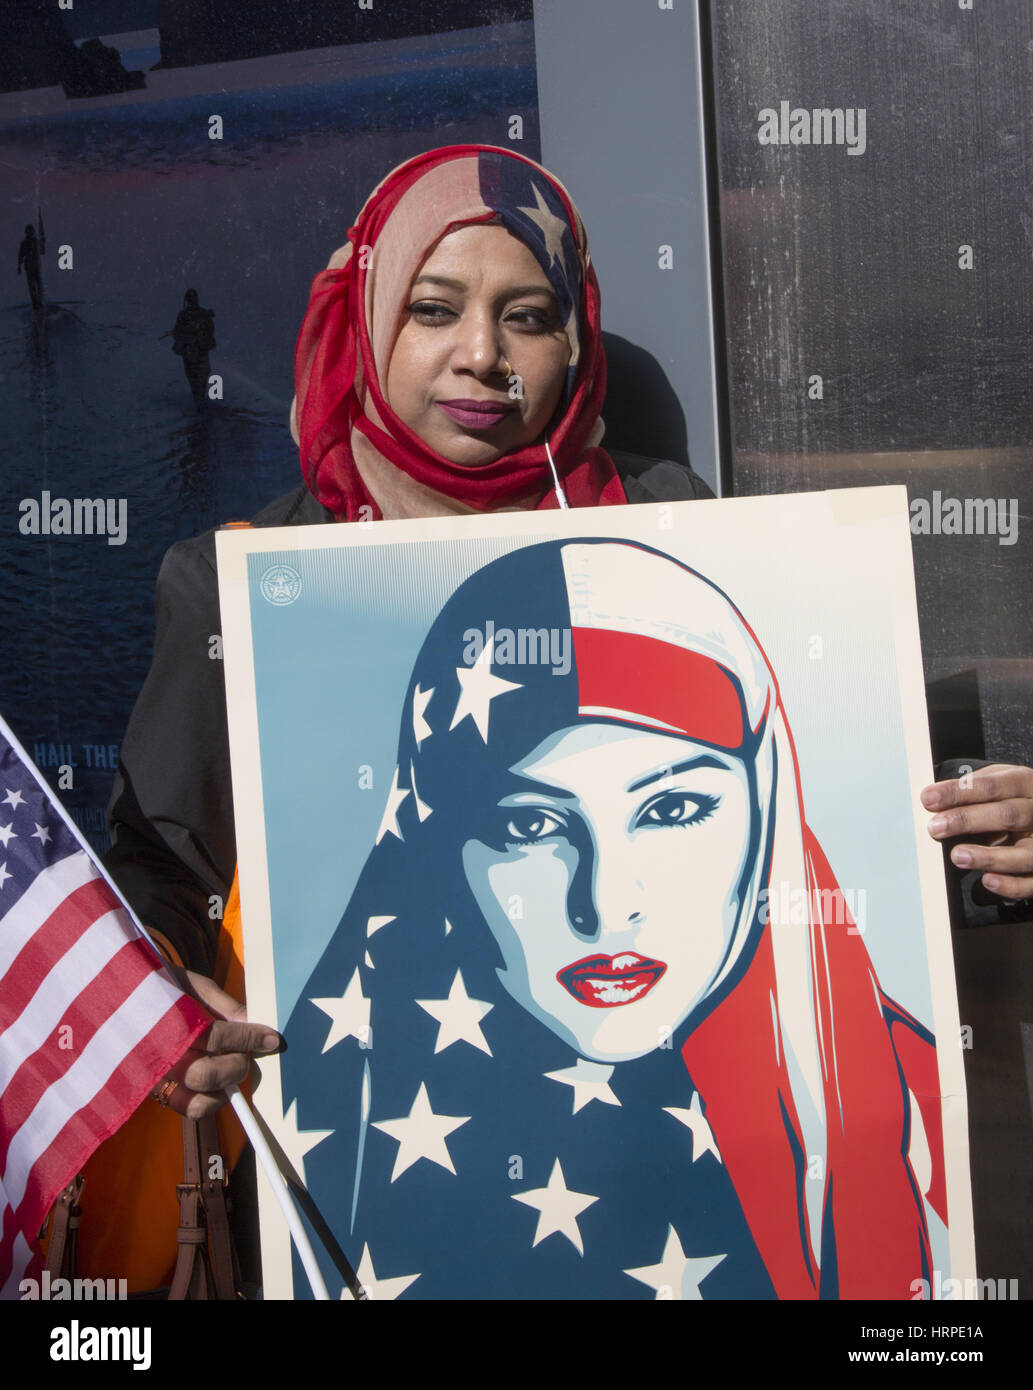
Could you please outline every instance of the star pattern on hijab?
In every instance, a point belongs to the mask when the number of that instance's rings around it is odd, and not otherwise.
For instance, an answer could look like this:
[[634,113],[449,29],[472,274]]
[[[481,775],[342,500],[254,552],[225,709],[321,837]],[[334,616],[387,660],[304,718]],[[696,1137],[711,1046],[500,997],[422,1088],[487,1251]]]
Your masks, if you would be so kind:
[[[412,1284],[421,1277],[420,1273],[398,1276],[391,1278],[377,1277],[368,1244],[364,1244],[362,1256],[356,1272],[358,1280],[367,1299],[371,1301],[395,1301]],[[354,1297],[346,1285],[341,1294],[341,1301]]]
[[425,1082],[421,1083],[408,1116],[373,1123],[373,1127],[382,1131],[399,1144],[390,1181],[394,1183],[407,1169],[422,1159],[435,1163],[455,1176],[456,1170],[446,1143],[447,1136],[470,1120],[471,1116],[461,1117],[437,1114],[433,1111]]
[[398,811],[405,798],[410,795],[410,789],[399,787],[399,775],[397,766],[393,773],[392,782],[387,801],[375,843],[380,844],[381,840],[388,834],[392,834],[401,841],[403,836],[398,823]]
[[472,999],[467,993],[461,971],[457,969],[447,998],[439,1000],[416,999],[415,1003],[439,1023],[438,1033],[434,1049],[436,1055],[456,1042],[463,1041],[491,1057],[492,1053],[480,1026],[481,1022],[494,1006],[481,1000]]
[[618,1107],[622,1104],[609,1085],[614,1069],[612,1065],[591,1062],[579,1057],[574,1066],[544,1074],[546,1078],[570,1086],[573,1093],[573,1114],[576,1114],[593,1100]]
[[426,738],[430,737],[433,731],[425,716],[428,704],[435,692],[433,688],[423,692],[418,683],[413,691],[412,710],[412,718],[414,739],[418,749]]
[[674,1226],[669,1224],[667,1237],[660,1261],[654,1265],[628,1269],[624,1273],[656,1290],[655,1300],[702,1301],[702,1296],[699,1286],[714,1269],[726,1258],[725,1254],[694,1258],[686,1255]]
[[523,206],[518,209],[539,227],[545,240],[546,250],[550,259],[550,268],[555,261],[559,260],[563,275],[568,274],[562,244],[563,235],[567,228],[563,220],[551,212],[536,184],[532,180],[531,187],[536,203],[534,208]]
[[698,1091],[694,1091],[688,1109],[675,1107],[663,1107],[665,1111],[689,1129],[692,1137],[692,1162],[694,1163],[707,1152],[711,1152],[719,1163],[723,1163],[711,1128],[703,1113]]
[[491,673],[495,639],[493,634],[486,644],[477,660],[472,666],[455,668],[460,690],[459,696],[449,731],[453,730],[467,717],[472,719],[478,730],[484,743],[487,744],[491,701],[503,694],[522,688],[521,684],[507,681]]
[[590,1206],[598,1200],[597,1196],[571,1190],[567,1187],[560,1161],[557,1156],[547,1186],[519,1194],[512,1194],[512,1199],[535,1209],[539,1214],[532,1246],[535,1247],[552,1234],[562,1234],[573,1244],[580,1254],[584,1255],[584,1246],[577,1219]]
[[371,1000],[363,995],[359,970],[357,966],[344,993],[340,998],[311,998],[311,1002],[332,1020],[331,1027],[322,1048],[323,1055],[340,1042],[352,1035],[362,1043],[368,1043]]

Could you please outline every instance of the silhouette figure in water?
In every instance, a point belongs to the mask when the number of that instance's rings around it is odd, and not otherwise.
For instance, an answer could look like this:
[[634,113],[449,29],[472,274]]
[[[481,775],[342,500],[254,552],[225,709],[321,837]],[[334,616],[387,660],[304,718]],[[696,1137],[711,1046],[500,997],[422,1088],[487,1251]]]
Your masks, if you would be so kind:
[[210,373],[209,352],[216,347],[214,332],[214,311],[199,306],[197,290],[189,289],[184,296],[184,306],[177,318],[172,334],[174,352],[181,356],[186,376],[192,392],[196,406],[200,409],[205,405],[207,384]]
[[43,291],[41,265],[41,258],[45,251],[45,236],[43,232],[42,219],[40,219],[40,232],[38,238],[35,228],[30,224],[25,226],[25,235],[19,247],[17,271],[20,276],[24,264],[33,312],[38,313],[43,310]]

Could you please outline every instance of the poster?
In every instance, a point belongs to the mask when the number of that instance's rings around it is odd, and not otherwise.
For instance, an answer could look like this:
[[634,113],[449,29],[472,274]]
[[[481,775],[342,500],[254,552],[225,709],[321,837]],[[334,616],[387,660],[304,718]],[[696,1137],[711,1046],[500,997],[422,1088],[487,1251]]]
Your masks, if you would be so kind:
[[[917,792],[931,779],[905,492],[884,488],[714,502],[220,533],[218,545],[249,1011],[286,1032],[287,1053],[263,1063],[254,1102],[312,1203],[335,1254],[321,1259],[332,1298],[940,1298],[974,1275],[964,1078],[940,855],[926,834]],[[266,1298],[309,1296],[264,1183],[260,1197]]]

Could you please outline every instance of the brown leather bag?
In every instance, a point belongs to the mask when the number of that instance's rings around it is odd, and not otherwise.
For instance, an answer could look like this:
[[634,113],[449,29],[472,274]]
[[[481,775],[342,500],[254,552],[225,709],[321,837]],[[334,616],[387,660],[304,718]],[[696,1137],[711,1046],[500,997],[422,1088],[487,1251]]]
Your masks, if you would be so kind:
[[[169,1300],[230,1300],[239,1298],[239,1270],[230,1230],[225,1159],[221,1156],[215,1116],[198,1122],[186,1119],[182,1121],[184,1167],[183,1182],[177,1185],[180,1212],[177,1232],[178,1252],[172,1283],[167,1295]],[[81,1174],[61,1192],[51,1215],[45,1266],[52,1280],[62,1278],[72,1281],[76,1276],[76,1240],[81,1214],[81,1200],[85,1185]]]

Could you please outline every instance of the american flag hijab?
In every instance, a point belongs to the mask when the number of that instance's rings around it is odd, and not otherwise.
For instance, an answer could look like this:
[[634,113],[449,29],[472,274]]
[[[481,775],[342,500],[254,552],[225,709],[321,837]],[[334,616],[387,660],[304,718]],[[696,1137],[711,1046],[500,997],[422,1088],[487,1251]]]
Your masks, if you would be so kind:
[[[394,778],[378,834],[340,925],[296,1004],[286,1031],[285,1104],[297,1101],[298,1128],[321,1136],[304,1158],[308,1188],[373,1298],[913,1298],[912,1281],[931,1277],[926,1201],[945,1219],[939,1088],[932,1035],[883,993],[852,917],[836,908],[837,882],[805,820],[798,765],[776,678],[748,623],[721,590],[671,557],[630,541],[586,539],[530,544],[489,563],[462,582],[439,613],[418,656],[405,699]],[[695,995],[670,971],[652,990],[672,1028],[614,1063],[601,1061],[590,1031],[608,1021],[633,1033],[651,995],[633,973],[614,986],[618,1007],[571,1003],[571,992],[531,985],[549,933],[564,937],[559,960],[604,952],[613,902],[600,887],[627,848],[619,835],[608,850],[575,807],[547,826],[553,851],[538,855],[541,889],[508,897],[505,876],[488,893],[474,866],[486,856],[507,874],[529,846],[512,842],[514,771],[572,730],[610,756],[606,738],[661,732],[736,775],[746,789],[737,868],[722,885],[723,944]],[[673,961],[686,934],[707,935],[684,879],[656,913],[666,937],[639,935],[628,949]],[[806,894],[805,916],[775,922],[768,904],[781,887]],[[660,830],[676,859],[706,824]],[[499,912],[510,914],[527,970],[513,965]],[[567,632],[570,648],[547,648],[542,635]]]
[[626,500],[612,461],[599,444],[606,375],[600,328],[600,297],[583,223],[563,185],[534,161],[508,150],[478,144],[435,149],[401,164],[374,190],[327,269],[316,276],[295,351],[296,398],[291,413],[292,434],[299,444],[302,470],[311,492],[341,520],[379,519],[381,511],[364,478],[383,476],[387,464],[400,472],[397,484],[411,493],[409,514],[422,515],[418,498],[452,499],[457,510],[490,511],[500,508],[556,507],[557,503],[545,450],[542,444],[529,445],[484,467],[463,467],[439,455],[397,417],[383,396],[387,367],[413,279],[433,248],[447,232],[468,224],[499,223],[531,249],[549,280],[571,348],[565,394],[549,433],[552,453],[569,502],[575,506],[617,504]]

